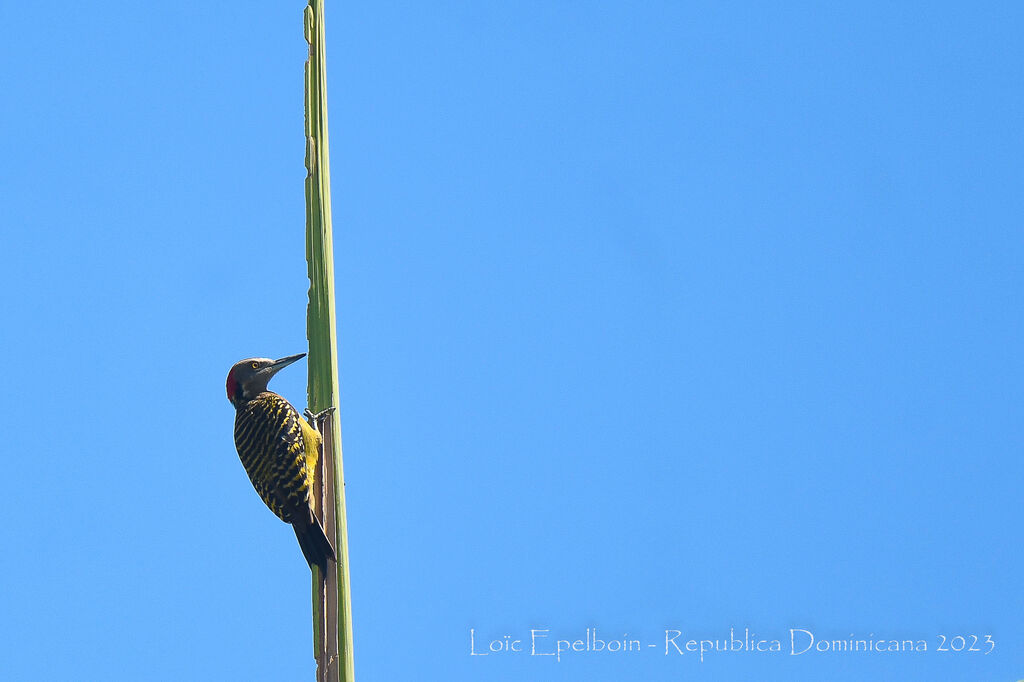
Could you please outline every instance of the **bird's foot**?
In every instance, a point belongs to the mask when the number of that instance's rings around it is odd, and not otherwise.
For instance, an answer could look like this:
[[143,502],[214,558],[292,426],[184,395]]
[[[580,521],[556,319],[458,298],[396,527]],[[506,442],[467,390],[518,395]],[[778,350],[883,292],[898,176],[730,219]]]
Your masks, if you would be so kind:
[[318,413],[314,413],[308,408],[305,409],[304,414],[308,423],[318,432],[320,431],[320,424],[325,416],[334,412],[336,408],[332,406]]

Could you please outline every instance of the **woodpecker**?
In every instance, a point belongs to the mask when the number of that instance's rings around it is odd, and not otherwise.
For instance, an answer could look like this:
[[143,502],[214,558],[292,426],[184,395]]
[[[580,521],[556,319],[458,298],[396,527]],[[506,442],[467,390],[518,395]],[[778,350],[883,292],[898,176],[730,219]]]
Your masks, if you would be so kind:
[[[235,408],[234,439],[239,457],[255,489],[266,505],[282,520],[292,525],[305,559],[311,567],[316,565],[326,572],[327,560],[336,558],[334,549],[313,509],[313,485],[321,444],[320,434],[281,396],[267,389],[268,382],[278,371],[304,357],[304,353],[273,360],[264,358],[251,358],[239,361],[230,369],[226,383],[227,397]],[[310,420],[315,423],[315,417],[307,411]]]

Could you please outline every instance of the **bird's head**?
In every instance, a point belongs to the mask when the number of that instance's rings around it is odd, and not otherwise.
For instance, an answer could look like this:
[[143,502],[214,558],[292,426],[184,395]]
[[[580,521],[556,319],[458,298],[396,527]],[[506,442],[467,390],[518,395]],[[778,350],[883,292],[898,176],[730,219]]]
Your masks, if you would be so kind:
[[278,371],[304,357],[306,353],[302,353],[275,360],[264,358],[249,358],[235,363],[229,372],[226,383],[227,396],[230,402],[237,407],[261,393],[267,390],[268,382]]

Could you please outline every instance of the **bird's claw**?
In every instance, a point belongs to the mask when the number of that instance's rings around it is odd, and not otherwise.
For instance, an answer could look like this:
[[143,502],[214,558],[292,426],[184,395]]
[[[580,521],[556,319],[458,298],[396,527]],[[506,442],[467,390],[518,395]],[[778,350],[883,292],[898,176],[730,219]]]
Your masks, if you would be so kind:
[[325,416],[334,412],[336,408],[332,406],[317,413],[313,413],[309,408],[305,408],[304,415],[309,423],[318,433],[320,424]]

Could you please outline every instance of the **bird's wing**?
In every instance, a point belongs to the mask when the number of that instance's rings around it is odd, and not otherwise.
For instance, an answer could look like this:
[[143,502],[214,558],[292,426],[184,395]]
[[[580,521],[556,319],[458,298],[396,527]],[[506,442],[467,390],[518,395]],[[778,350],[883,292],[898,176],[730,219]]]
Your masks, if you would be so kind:
[[304,422],[295,409],[281,396],[267,391],[253,400],[236,416],[235,439],[240,458],[254,487],[267,506],[282,520],[290,523],[299,513],[304,517],[308,508],[311,480],[307,475],[306,439],[302,426]]

